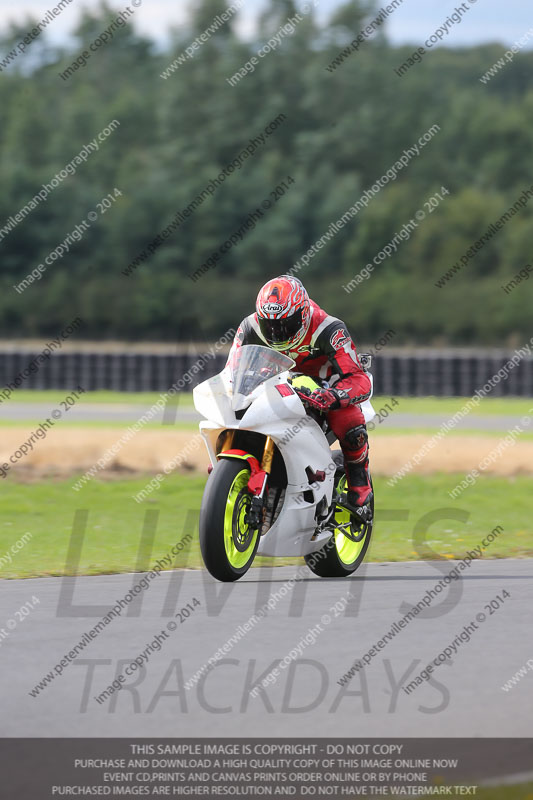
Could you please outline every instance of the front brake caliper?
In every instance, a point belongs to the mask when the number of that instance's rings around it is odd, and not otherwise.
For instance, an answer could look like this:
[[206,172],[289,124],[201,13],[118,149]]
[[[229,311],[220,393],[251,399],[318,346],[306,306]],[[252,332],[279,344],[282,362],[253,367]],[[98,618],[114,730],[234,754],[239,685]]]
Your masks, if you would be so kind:
[[245,519],[246,524],[255,529],[259,529],[263,523],[264,499],[256,494],[252,499],[250,507]]

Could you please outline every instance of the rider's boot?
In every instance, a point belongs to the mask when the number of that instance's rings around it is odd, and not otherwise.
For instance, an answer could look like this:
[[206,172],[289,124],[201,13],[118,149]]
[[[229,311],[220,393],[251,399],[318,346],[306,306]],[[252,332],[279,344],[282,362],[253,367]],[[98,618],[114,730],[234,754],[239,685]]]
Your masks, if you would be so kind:
[[368,475],[368,465],[369,461],[367,456],[363,462],[358,463],[350,462],[346,462],[347,483],[348,487],[347,498],[349,505],[356,509],[369,509],[373,498],[373,494]]
[[372,518],[372,506],[373,494],[368,471],[369,458],[368,437],[365,424],[361,424],[349,429],[342,438],[341,445],[343,453],[347,487],[347,495],[338,499],[337,503],[348,510],[363,522],[369,522]]
[[373,498],[373,493],[369,478],[368,465],[369,465],[368,450],[368,445],[366,441],[358,454],[354,459],[354,454],[345,457],[345,467],[347,482],[347,505],[353,513],[357,515],[362,521],[369,521],[372,517],[372,513],[371,506]]
[[358,463],[345,461],[347,481],[347,496],[339,499],[337,503],[348,510],[362,522],[370,522],[372,519],[372,508],[373,492],[368,477],[368,456],[364,462]]

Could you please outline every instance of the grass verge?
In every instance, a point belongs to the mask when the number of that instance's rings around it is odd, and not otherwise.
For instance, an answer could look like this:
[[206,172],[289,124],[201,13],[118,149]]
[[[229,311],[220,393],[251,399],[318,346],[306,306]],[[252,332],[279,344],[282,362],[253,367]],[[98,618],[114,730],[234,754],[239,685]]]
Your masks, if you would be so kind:
[[[66,563],[76,509],[88,510],[88,518],[77,572],[83,575],[136,571],[141,532],[147,524],[146,511],[156,512],[153,552],[145,554],[144,568],[148,568],[186,533],[194,534],[190,550],[180,556],[177,567],[199,568],[201,564],[197,535],[197,521],[205,477],[194,475],[173,474],[145,501],[139,504],[131,498],[145,486],[147,478],[101,482],[93,479],[80,493],[71,490],[74,480],[21,483],[11,480],[2,484],[2,518],[0,526],[0,577],[9,578],[72,574],[73,568]],[[505,530],[489,547],[484,558],[533,557],[533,524],[530,511],[530,480],[525,477],[509,478],[483,477],[456,501],[450,501],[448,493],[460,479],[460,475],[407,476],[397,487],[388,487],[385,479],[376,479],[376,525],[367,560],[379,562],[418,560],[425,558],[461,558],[499,524]],[[413,546],[413,529],[422,517],[437,510],[436,519],[428,525],[423,549]],[[407,521],[380,521],[380,512],[395,510],[408,511]],[[11,563],[4,557],[26,533],[32,537],[19,551],[11,555]],[[257,559],[256,565],[298,563],[298,559]],[[461,510],[467,517],[465,523],[449,517],[449,508]]]
[[[533,800],[533,783],[527,783],[514,786],[488,787],[476,787],[475,796],[477,800]],[[435,797],[435,794],[417,795],[421,798]],[[388,795],[389,800],[392,800],[393,795]]]

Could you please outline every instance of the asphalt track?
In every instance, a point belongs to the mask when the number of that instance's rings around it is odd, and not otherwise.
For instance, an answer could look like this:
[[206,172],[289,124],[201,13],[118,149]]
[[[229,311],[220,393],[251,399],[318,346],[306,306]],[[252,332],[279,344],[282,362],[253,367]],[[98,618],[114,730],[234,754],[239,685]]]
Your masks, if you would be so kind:
[[[131,423],[136,422],[149,410],[150,406],[122,404],[97,404],[81,403],[70,409],[66,417],[70,422]],[[0,419],[18,422],[44,420],[50,415],[53,406],[48,403],[17,403],[0,404]],[[437,428],[450,419],[450,415],[443,414],[423,414],[403,413],[395,411],[378,425],[399,428]],[[470,414],[456,424],[457,430],[466,429],[485,431],[508,431],[521,422],[522,417],[510,415],[478,416]],[[160,423],[165,420],[168,425],[199,422],[202,418],[193,407],[178,407],[170,407],[163,417],[163,412],[158,412],[152,417],[152,422]]]
[[[525,560],[478,560],[432,602],[433,616],[416,616],[343,688],[336,681],[386,633],[394,623],[454,566],[453,561],[369,564],[350,579],[318,579],[302,568],[253,569],[238,584],[217,584],[204,570],[162,572],[119,619],[115,619],[35,699],[28,693],[140,578],[140,574],[2,581],[2,637],[0,655],[3,679],[0,691],[1,736],[67,737],[102,736],[330,736],[529,737],[533,735],[531,708],[532,671],[507,693],[500,687],[533,656],[531,610],[533,603],[533,562]],[[432,660],[480,613],[487,615],[468,642],[434,672],[431,680],[407,695],[401,688]],[[183,686],[232,635],[278,591],[275,607],[226,651],[222,662],[189,691]],[[146,666],[117,693],[99,705],[94,698],[163,630],[168,636]],[[253,699],[249,693],[258,677],[272,670],[315,626],[315,634],[268,688]],[[10,632],[5,625],[35,595],[41,603]],[[70,602],[58,602],[61,587],[73,589],[72,603],[101,607],[88,611],[69,610]],[[182,624],[173,614],[195,598],[201,602]],[[484,606],[505,590],[511,594],[492,615]],[[335,616],[334,606],[351,593],[346,612]],[[178,626],[169,634],[168,622]]]

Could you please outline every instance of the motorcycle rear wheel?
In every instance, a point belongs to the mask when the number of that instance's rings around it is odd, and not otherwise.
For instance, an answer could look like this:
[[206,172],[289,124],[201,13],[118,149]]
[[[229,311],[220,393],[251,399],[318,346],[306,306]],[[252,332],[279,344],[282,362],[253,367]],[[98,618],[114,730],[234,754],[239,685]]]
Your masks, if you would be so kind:
[[205,488],[200,515],[199,528],[200,547],[205,566],[213,577],[222,582],[230,582],[238,580],[248,571],[255,557],[260,538],[258,530],[250,528],[245,521],[250,505],[252,496],[247,486],[250,475],[250,468],[241,459],[221,459],[216,465],[210,475]]
[[[363,561],[369,546],[373,529],[374,507],[374,498],[371,500],[372,520],[368,523],[355,523],[353,517],[348,510],[337,506],[334,519],[337,525],[349,525],[351,537],[345,535],[342,528],[335,527],[332,537],[321,550],[305,556],[306,563],[313,573],[321,577],[346,577],[354,573]],[[343,474],[338,483],[337,490],[342,493],[346,488],[346,479]]]

